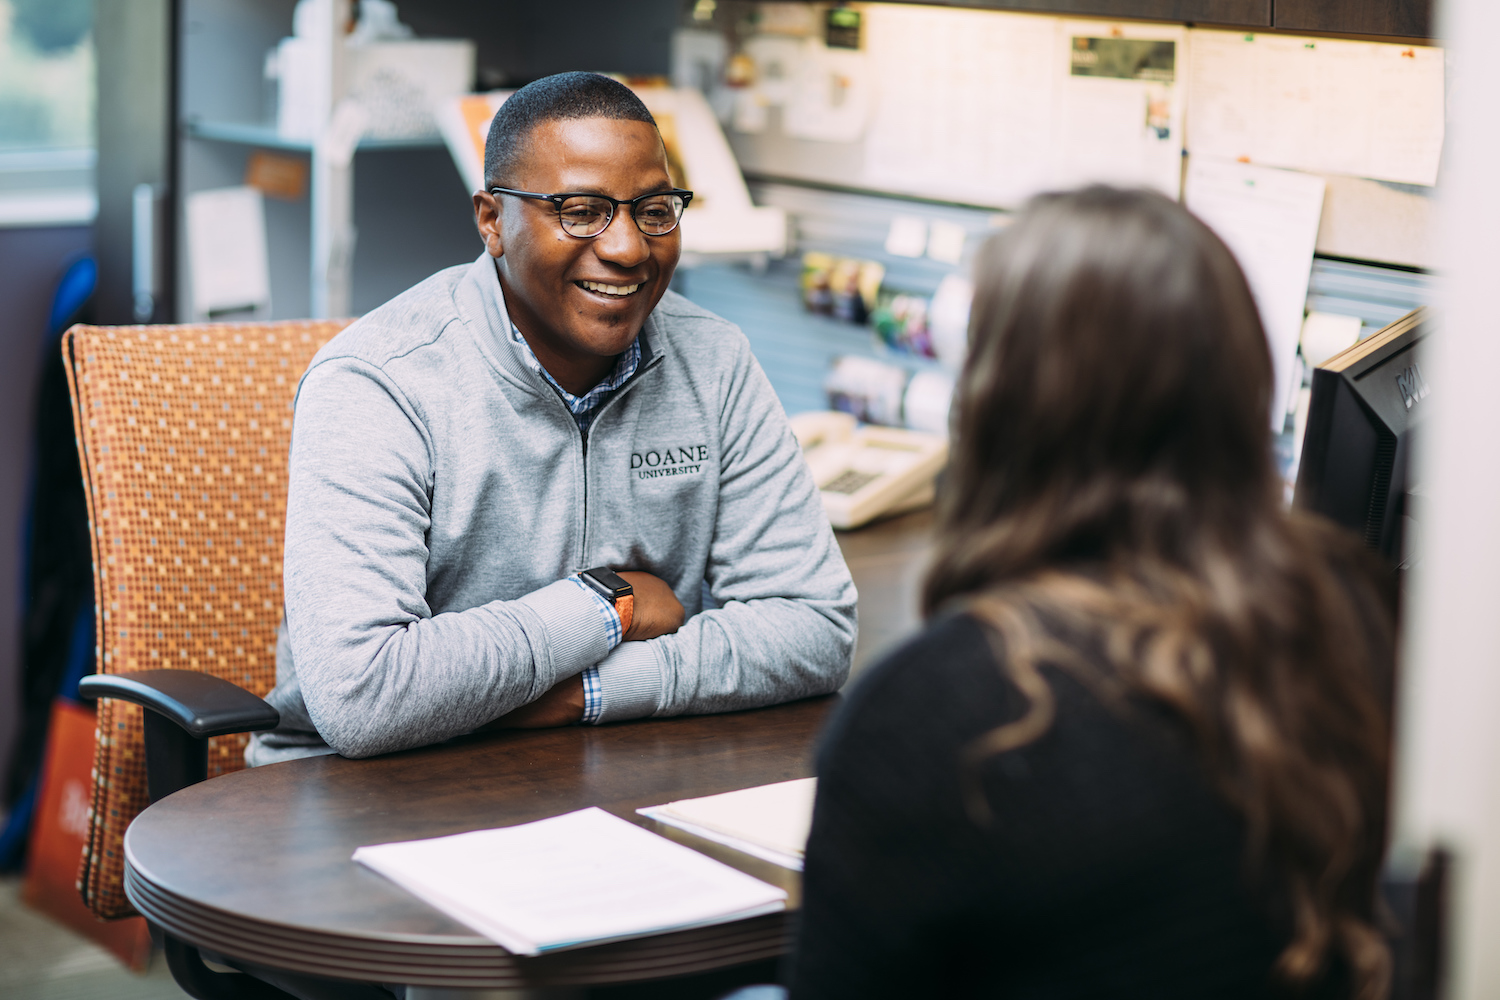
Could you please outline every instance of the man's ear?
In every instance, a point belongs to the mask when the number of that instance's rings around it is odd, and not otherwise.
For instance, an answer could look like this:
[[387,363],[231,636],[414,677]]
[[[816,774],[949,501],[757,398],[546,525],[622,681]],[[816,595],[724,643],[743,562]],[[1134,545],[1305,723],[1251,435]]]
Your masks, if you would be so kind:
[[503,211],[498,200],[490,192],[479,190],[472,195],[477,230],[486,247],[488,253],[495,258],[503,256],[503,239],[502,235]]

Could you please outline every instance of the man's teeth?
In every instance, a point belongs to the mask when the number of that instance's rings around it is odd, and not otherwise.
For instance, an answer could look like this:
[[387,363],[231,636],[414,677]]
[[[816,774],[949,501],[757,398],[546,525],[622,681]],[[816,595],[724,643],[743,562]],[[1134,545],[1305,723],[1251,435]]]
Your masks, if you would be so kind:
[[591,281],[580,282],[584,288],[607,295],[624,296],[632,294],[640,287],[639,283],[625,286],[620,286]]

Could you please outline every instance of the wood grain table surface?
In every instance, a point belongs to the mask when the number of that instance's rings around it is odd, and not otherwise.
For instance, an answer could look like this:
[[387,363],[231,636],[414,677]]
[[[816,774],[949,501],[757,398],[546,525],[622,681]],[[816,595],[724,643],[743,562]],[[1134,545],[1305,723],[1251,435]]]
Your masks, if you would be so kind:
[[[787,949],[789,914],[800,906],[799,874],[634,815],[637,807],[812,775],[816,737],[839,695],[752,711],[585,727],[481,734],[435,746],[363,760],[326,756],[243,770],[192,786],[149,806],[130,827],[125,838],[127,893],[142,914],[185,941],[248,962],[319,976],[448,988],[523,988],[603,985],[709,971],[780,956]],[[789,891],[788,913],[530,958],[517,958],[350,859],[356,847],[517,824],[596,805]],[[861,593],[861,649],[856,669],[915,627],[915,589],[930,527],[929,514],[916,514],[839,537]],[[880,608],[872,638],[870,606]]]

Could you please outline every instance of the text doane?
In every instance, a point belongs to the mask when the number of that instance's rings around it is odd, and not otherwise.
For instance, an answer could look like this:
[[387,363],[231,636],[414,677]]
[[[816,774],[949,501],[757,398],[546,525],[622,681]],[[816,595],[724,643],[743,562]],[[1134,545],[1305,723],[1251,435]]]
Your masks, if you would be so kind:
[[666,476],[699,474],[708,456],[708,446],[700,444],[632,453],[630,457],[630,468],[641,480]]

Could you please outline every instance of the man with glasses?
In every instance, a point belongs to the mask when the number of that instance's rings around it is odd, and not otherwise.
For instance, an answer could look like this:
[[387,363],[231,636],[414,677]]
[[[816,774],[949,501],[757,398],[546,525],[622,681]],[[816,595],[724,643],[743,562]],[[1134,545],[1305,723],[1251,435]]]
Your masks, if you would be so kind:
[[570,72],[517,90],[494,117],[486,144],[486,189],[473,197],[484,252],[475,263],[440,272],[354,323],[320,351],[300,386],[295,408],[286,530],[285,615],[277,647],[278,684],[269,699],[283,713],[280,729],[255,737],[246,755],[251,764],[330,751],[358,757],[432,743],[488,726],[552,726],[753,707],[837,690],[847,676],[855,636],[855,591],[784,413],[738,328],[667,290],[680,255],[680,223],[693,195],[673,186],[655,121],[631,90],[604,76]]

